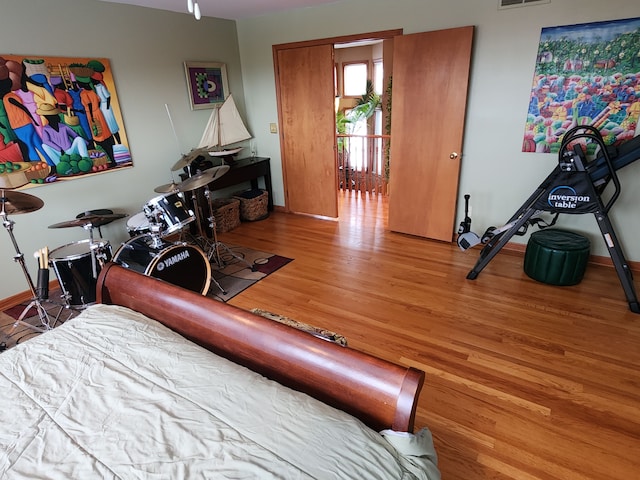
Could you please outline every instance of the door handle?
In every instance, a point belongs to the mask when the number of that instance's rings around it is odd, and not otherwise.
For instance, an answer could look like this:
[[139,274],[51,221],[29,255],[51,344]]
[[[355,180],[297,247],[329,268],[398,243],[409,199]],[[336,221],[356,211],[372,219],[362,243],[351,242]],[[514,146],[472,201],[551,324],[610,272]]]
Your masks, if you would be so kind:
[[450,152],[449,158],[453,160],[457,159],[458,157],[458,153],[456,152],[452,152],[451,154]]

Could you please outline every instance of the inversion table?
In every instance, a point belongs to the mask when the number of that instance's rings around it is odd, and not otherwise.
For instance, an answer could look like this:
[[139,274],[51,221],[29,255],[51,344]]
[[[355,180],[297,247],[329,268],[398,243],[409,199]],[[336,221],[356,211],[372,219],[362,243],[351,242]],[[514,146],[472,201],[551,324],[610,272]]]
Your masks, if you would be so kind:
[[[482,241],[485,245],[481,250],[479,259],[466,278],[474,281],[485,267],[514,235],[524,235],[528,226],[541,223],[538,218],[532,218],[544,212],[555,214],[579,214],[590,213],[594,214],[622,286],[631,311],[640,314],[640,308],[634,287],[632,273],[628,265],[608,215],[611,208],[619,196],[621,188],[616,171],[640,158],[640,135],[615,147],[606,146],[598,130],[590,126],[578,126],[568,131],[564,136],[560,147],[558,164],[550,174],[510,219],[505,226],[498,229],[490,228],[483,236]],[[598,156],[591,161],[587,160],[586,146],[591,143],[596,145]],[[603,200],[602,195],[609,184],[613,184],[614,189],[607,201]]]

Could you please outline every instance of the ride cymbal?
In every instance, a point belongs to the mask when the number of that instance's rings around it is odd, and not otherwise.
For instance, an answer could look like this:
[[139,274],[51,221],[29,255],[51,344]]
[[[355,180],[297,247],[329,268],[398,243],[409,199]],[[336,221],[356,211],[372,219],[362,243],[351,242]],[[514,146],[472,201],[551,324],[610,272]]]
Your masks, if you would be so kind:
[[61,222],[47,226],[50,228],[58,228],[81,227],[89,226],[93,228],[102,226],[112,222],[112,221],[126,217],[126,214],[107,214],[103,215],[88,215],[68,221]]
[[199,156],[207,154],[208,151],[207,148],[202,147],[200,148],[196,148],[192,149],[189,153],[183,155],[171,168],[172,172],[173,171],[179,170],[189,165]]
[[0,212],[3,212],[7,214],[17,214],[30,213],[38,210],[44,206],[44,202],[40,199],[32,195],[20,192],[5,190],[0,190]]

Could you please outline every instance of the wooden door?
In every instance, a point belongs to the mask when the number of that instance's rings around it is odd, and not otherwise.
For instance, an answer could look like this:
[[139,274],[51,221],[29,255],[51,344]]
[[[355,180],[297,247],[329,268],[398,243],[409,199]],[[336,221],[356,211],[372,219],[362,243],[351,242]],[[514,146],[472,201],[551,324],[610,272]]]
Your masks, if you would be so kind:
[[453,238],[468,83],[474,27],[458,28],[399,36],[394,39],[390,179],[389,214],[388,227],[394,231],[450,242]]
[[335,143],[334,70],[333,47],[330,43],[315,46],[281,49],[276,52],[277,70],[276,86],[279,103],[279,117],[281,148],[285,193],[286,210],[293,212],[333,217],[338,217],[337,191],[337,168]]

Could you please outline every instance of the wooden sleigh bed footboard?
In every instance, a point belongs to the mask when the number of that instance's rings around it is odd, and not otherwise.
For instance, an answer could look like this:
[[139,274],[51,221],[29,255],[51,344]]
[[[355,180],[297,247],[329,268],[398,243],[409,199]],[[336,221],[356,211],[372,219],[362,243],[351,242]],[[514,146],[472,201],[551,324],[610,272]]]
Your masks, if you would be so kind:
[[155,319],[183,336],[215,353],[291,388],[305,393],[354,416],[375,430],[392,429],[398,431],[413,432],[418,397],[424,381],[424,372],[411,367],[404,367],[359,351],[320,339],[296,329],[128,269],[109,262],[103,267],[97,282],[97,302],[124,306]]

